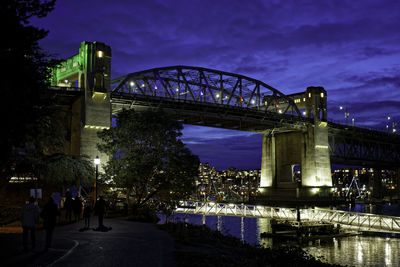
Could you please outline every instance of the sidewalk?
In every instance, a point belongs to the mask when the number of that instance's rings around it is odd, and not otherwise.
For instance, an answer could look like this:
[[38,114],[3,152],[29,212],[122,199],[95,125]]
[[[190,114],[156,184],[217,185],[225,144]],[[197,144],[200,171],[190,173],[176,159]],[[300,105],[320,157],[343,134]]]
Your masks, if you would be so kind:
[[[83,227],[83,221],[62,226],[57,226],[54,234],[53,243],[53,248],[48,251],[44,251],[45,243],[45,235],[44,230],[37,230],[36,235],[36,248],[28,252],[23,252],[22,245],[22,229],[18,223],[14,223],[0,228],[0,265],[3,266],[169,266],[175,266],[173,257],[174,249],[174,241],[167,233],[158,229],[155,225],[151,224],[132,222],[114,219],[104,219],[104,225],[112,227],[112,230],[105,232],[100,232],[90,229],[82,232],[78,231]],[[97,227],[97,217],[93,217],[91,221],[93,227]]]

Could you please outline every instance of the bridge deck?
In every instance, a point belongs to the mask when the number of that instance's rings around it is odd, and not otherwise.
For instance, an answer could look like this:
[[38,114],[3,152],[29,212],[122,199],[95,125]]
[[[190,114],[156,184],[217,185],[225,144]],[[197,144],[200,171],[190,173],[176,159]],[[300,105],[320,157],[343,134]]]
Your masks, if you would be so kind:
[[[362,231],[370,231],[400,233],[400,217],[378,215],[374,214],[351,212],[318,208],[310,208],[306,209],[300,209],[301,217],[302,220],[336,223],[350,227]],[[257,218],[272,218],[294,220],[298,217],[296,209],[255,205],[253,205],[207,202],[181,201],[180,205],[175,211],[175,213],[195,214],[199,215],[222,216],[250,217]]]

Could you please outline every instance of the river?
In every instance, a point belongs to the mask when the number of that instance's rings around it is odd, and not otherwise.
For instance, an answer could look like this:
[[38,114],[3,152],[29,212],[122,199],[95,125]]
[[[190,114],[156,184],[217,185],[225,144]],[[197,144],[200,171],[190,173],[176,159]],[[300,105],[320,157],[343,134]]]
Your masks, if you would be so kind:
[[[335,238],[329,241],[319,241],[302,245],[303,249],[322,261],[334,264],[353,266],[400,266],[400,261],[399,257],[400,249],[400,238],[388,237],[352,236],[348,237]],[[274,247],[280,244],[270,238],[260,238],[260,233],[271,231],[270,223],[270,219],[266,218],[251,218],[220,216],[208,216],[196,215],[174,214],[174,220],[179,221],[186,221],[190,223],[199,225],[204,223],[212,229],[220,231],[224,234],[229,234],[239,238],[243,241],[255,245],[261,245],[267,247]],[[400,216],[400,208],[395,205],[372,206],[361,204],[357,204],[352,206],[341,207],[340,209],[361,212],[365,212],[395,216]]]

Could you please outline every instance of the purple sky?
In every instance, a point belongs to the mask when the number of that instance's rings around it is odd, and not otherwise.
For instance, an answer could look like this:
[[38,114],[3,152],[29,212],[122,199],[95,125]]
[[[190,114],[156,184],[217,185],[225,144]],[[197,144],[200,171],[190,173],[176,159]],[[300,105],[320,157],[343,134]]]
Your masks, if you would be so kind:
[[[33,24],[49,29],[50,35],[40,43],[43,48],[58,58],[66,58],[77,53],[81,41],[99,41],[110,45],[113,53],[112,66],[112,78],[149,68],[176,65],[193,65],[237,73],[261,80],[287,94],[303,91],[309,86],[323,86],[328,92],[328,119],[344,121],[344,113],[338,109],[340,105],[347,106],[350,113],[350,118],[354,117],[356,125],[385,128],[388,116],[400,122],[400,0],[358,1],[298,1],[271,1],[205,0],[161,1],[58,0],[55,10],[44,19],[34,20]],[[239,168],[260,168],[261,148],[261,136],[256,134],[190,126],[185,126],[184,140],[195,154],[199,155],[202,162],[209,162],[220,170],[232,166]]]

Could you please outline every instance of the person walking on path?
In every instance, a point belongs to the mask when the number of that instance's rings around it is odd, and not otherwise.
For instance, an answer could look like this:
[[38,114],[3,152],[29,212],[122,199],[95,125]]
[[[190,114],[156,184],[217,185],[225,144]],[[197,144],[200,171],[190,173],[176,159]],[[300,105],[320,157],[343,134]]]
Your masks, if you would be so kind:
[[40,215],[41,216],[43,220],[43,224],[46,232],[46,245],[45,249],[47,250],[51,248],[52,238],[56,223],[56,219],[60,214],[60,213],[52,197],[50,197],[48,201],[44,207]]
[[89,229],[90,225],[90,219],[92,211],[92,209],[88,201],[87,203],[86,201],[85,206],[83,212],[84,222],[85,220],[85,225],[84,229]]
[[73,201],[71,194],[69,190],[70,189],[67,189],[65,202],[64,203],[64,208],[66,211],[65,219],[69,222],[71,222],[72,217]]
[[96,214],[98,215],[98,228],[102,228],[104,227],[103,222],[104,214],[106,210],[106,203],[102,196],[101,195],[98,201],[97,200],[94,209]]
[[74,220],[79,222],[80,218],[82,211],[82,202],[78,195],[73,201],[73,205],[72,206],[74,214]]
[[32,249],[35,249],[36,243],[36,226],[38,225],[39,221],[39,217],[40,211],[39,207],[35,204],[35,198],[31,197],[30,196],[29,203],[24,205],[23,206],[21,210],[21,219],[23,230],[23,243],[24,251],[28,251],[28,232],[30,232],[31,244]]

